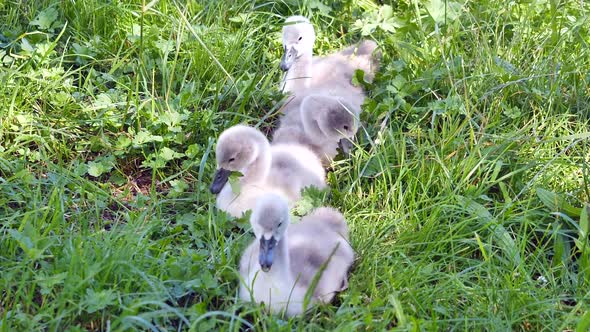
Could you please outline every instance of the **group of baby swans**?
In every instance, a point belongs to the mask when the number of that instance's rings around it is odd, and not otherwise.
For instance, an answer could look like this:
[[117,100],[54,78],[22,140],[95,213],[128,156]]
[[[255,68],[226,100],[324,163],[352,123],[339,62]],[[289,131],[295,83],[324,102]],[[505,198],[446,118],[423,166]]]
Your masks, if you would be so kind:
[[[352,80],[355,70],[362,69],[369,80],[373,77],[378,59],[373,53],[378,45],[369,40],[321,58],[313,57],[314,29],[309,20],[301,16],[292,16],[287,19],[283,28],[283,41],[284,53],[280,66],[286,73],[281,89],[290,96],[282,108],[283,116],[271,144],[263,133],[253,127],[238,125],[227,129],[219,136],[216,149],[217,169],[210,191],[217,196],[216,207],[238,218],[251,209],[250,220],[256,239],[243,254],[240,263],[241,284],[239,294],[242,300],[263,303],[272,311],[290,316],[304,313],[307,303],[329,303],[336,293],[348,287],[347,274],[355,255],[348,241],[348,228],[343,215],[335,209],[324,207],[316,209],[296,223],[290,223],[290,209],[301,197],[301,190],[311,186],[320,189],[326,188],[325,169],[336,155],[338,146],[346,153],[358,127],[358,118],[365,96],[362,89],[353,85]],[[234,171],[240,173],[238,193],[228,182]]]

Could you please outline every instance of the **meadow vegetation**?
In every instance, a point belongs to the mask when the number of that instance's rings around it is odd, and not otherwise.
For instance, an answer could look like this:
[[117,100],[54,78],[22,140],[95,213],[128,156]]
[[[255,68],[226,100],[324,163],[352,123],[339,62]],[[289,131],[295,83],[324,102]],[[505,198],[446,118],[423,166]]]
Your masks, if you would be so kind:
[[[590,253],[588,212],[590,169],[590,3],[572,0],[483,1],[401,0],[384,4],[371,0],[196,1],[4,0],[0,6],[0,331],[159,330],[319,330],[571,330],[586,331],[590,326]],[[278,116],[281,47],[280,32],[284,18],[295,13],[310,17],[317,31],[316,53],[324,55],[366,37],[377,41],[384,55],[376,80],[368,85],[359,74],[355,80],[369,91],[353,155],[336,161],[328,176],[330,191],[309,191],[297,214],[323,204],[340,208],[349,222],[352,245],[358,256],[350,275],[350,287],[331,304],[312,309],[306,316],[286,320],[264,314],[258,307],[237,301],[239,256],[252,238],[246,218],[233,219],[214,209],[214,197],[207,191],[215,168],[214,151],[216,137],[223,129],[243,121],[270,133]]]

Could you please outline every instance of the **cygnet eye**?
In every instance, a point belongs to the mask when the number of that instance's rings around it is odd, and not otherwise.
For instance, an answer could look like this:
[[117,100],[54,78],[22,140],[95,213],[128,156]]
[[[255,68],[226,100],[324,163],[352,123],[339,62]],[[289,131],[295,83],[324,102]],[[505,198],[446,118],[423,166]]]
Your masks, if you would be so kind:
[[302,40],[302,36],[301,35],[298,39],[298,41],[301,41]]
[[282,222],[279,222],[278,226],[276,227],[281,227],[282,226]]
[[348,125],[345,125],[343,126],[344,130],[348,130],[349,129]]
[[234,159],[233,157],[229,159],[228,162],[230,163],[234,161],[235,161],[235,157]]

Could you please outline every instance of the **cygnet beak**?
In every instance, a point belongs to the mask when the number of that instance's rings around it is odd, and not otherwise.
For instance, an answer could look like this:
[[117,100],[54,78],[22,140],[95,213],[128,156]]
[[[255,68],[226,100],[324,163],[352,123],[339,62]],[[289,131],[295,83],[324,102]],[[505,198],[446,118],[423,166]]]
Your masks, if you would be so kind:
[[281,59],[280,67],[282,71],[288,71],[291,67],[295,60],[297,56],[297,50],[292,46],[289,48],[285,47],[285,50]]
[[223,188],[227,182],[229,177],[231,173],[231,171],[223,168],[219,168],[216,172],[214,176],[214,179],[210,187],[210,192],[213,194],[218,194]]
[[271,269],[273,262],[274,247],[276,246],[277,242],[274,237],[271,236],[270,239],[265,239],[263,235],[260,240],[259,261],[262,271],[267,272]]
[[343,138],[338,141],[338,146],[342,152],[342,154],[346,157],[348,157],[353,146],[353,144],[351,140],[347,138]]

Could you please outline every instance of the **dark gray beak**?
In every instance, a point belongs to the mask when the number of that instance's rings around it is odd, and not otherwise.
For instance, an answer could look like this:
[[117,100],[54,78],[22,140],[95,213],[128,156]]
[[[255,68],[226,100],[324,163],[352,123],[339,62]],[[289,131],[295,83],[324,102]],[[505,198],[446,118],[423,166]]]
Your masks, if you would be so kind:
[[220,192],[227,182],[230,174],[231,174],[231,171],[223,168],[219,168],[216,172],[214,176],[214,179],[210,187],[210,192],[213,194],[217,194]]
[[291,67],[295,60],[297,55],[297,50],[293,47],[291,47],[288,51],[285,46],[285,48],[284,53],[282,58],[281,59],[280,67],[282,71],[288,71]]
[[342,152],[343,155],[347,157],[350,155],[350,152],[353,146],[353,145],[352,141],[346,138],[339,139],[338,146]]
[[264,272],[268,272],[270,270],[273,263],[273,258],[274,248],[278,242],[272,237],[267,240],[262,236],[260,240],[259,261],[261,268]]

